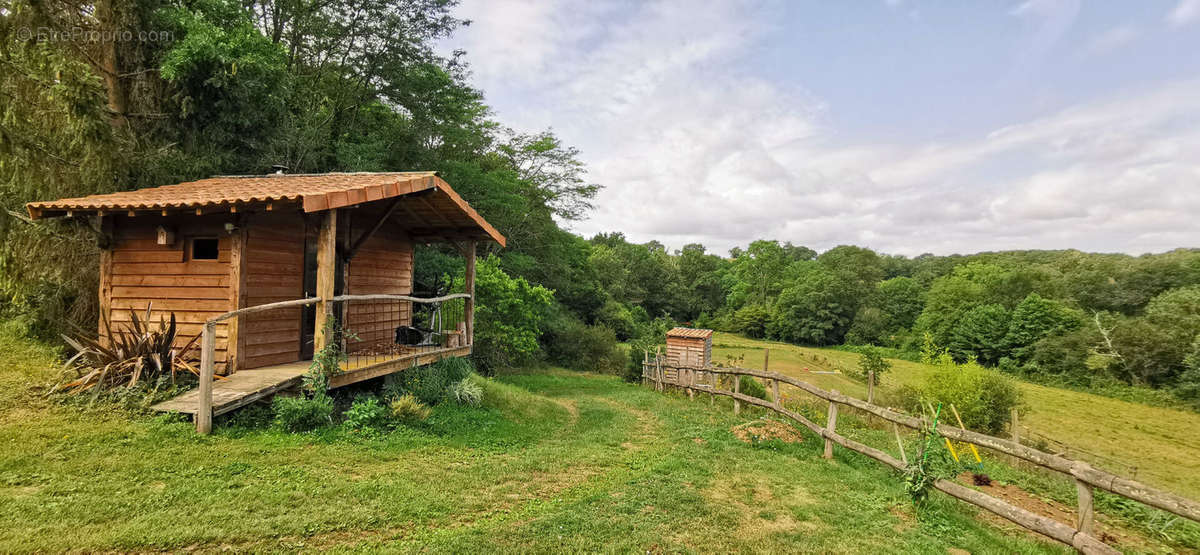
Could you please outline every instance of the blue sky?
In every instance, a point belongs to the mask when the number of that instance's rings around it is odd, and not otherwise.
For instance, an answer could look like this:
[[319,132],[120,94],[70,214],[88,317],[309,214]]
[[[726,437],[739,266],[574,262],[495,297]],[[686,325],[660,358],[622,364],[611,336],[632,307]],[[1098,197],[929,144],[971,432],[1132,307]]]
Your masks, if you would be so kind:
[[1200,246],[1200,35],[1200,0],[1086,3],[1076,1],[934,2],[609,1],[464,0],[457,14],[475,21],[443,45],[467,50],[474,80],[505,125],[528,131],[550,128],[583,152],[590,180],[605,186],[589,219],[571,225],[580,234],[619,230],[638,242],[656,239],[672,247],[699,241],[718,253],[758,238],[773,238],[823,249],[840,244],[857,244],[904,255],[1024,248],[1060,248],[1137,253]]

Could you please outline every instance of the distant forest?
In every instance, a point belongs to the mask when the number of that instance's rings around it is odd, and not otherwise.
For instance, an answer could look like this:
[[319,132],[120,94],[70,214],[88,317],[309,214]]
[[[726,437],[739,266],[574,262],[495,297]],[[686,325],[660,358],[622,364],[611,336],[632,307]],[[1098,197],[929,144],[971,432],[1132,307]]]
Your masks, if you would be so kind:
[[[600,185],[589,183],[578,152],[551,133],[516,133],[495,121],[482,92],[470,86],[467,53],[440,54],[433,45],[467,23],[454,17],[449,0],[341,0],[49,1],[13,0],[0,10],[0,265],[0,297],[4,318],[35,336],[55,340],[71,321],[91,329],[96,318],[96,222],[83,219],[32,224],[23,215],[24,202],[162,185],[218,174],[266,173],[276,163],[294,172],[436,170],[509,239],[509,249],[481,254],[476,356],[483,367],[546,361],[572,366],[615,370],[625,364],[617,340],[640,344],[657,339],[675,321],[810,345],[877,344],[903,357],[930,339],[956,356],[1014,373],[1090,387],[1120,382],[1167,390],[1184,399],[1200,398],[1200,252],[1184,251],[1137,257],[1057,250],[906,258],[843,245],[820,254],[806,247],[761,240],[721,257],[693,244],[671,253],[659,243],[631,244],[619,232],[583,239],[559,225],[586,217]],[[428,289],[461,271],[461,259],[433,248],[418,252],[417,281]]]

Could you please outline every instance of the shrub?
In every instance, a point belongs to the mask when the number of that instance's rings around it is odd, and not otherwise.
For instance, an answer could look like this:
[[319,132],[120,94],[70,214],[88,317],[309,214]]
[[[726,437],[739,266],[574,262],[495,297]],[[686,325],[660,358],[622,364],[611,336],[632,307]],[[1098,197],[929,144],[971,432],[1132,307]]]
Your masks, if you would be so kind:
[[470,377],[451,384],[446,396],[458,404],[475,407],[481,404],[483,396],[483,391],[481,386]]
[[1022,401],[1020,392],[1010,378],[997,371],[984,368],[976,363],[970,362],[963,364],[942,364],[927,375],[920,393],[922,398],[936,407],[940,402],[946,410],[952,403],[962,418],[965,427],[985,433],[996,434],[1002,432],[1010,417],[1011,409],[1019,407]]
[[756,304],[752,304],[743,307],[735,312],[732,317],[732,325],[735,331],[742,333],[748,337],[758,339],[763,338],[766,334],[767,324],[771,317],[771,312],[769,308],[763,305]]
[[750,376],[740,376],[739,393],[764,400],[769,400],[769,395],[764,385],[756,379]]
[[626,355],[622,350],[613,331],[602,326],[588,326],[573,318],[564,318],[555,323],[553,331],[548,331],[545,337],[547,343],[546,349],[550,362],[571,369],[585,371],[594,371],[611,374],[620,374],[626,366]]
[[344,424],[351,429],[363,429],[370,430],[387,428],[390,412],[389,408],[373,395],[362,395],[355,399],[350,407],[344,414],[345,419]]
[[451,384],[461,381],[473,372],[473,367],[468,359],[457,357],[450,357],[429,365],[414,367],[392,375],[385,386],[385,397],[394,398],[410,393],[426,405],[434,405],[443,398]]
[[[477,266],[476,285],[476,325],[474,331],[473,357],[487,373],[499,368],[528,364],[536,360],[541,350],[538,340],[541,333],[540,325],[546,319],[553,302],[553,293],[544,287],[531,284],[523,278],[510,276],[501,270],[499,257],[489,256],[480,260]],[[454,290],[461,290],[461,279],[456,281]]]
[[319,394],[312,397],[300,396],[294,397],[276,396],[272,405],[274,413],[274,424],[285,431],[294,432],[308,431],[331,423],[334,409],[333,399],[327,395]]
[[866,381],[873,372],[877,385],[881,382],[881,376],[892,368],[891,363],[884,359],[881,350],[873,347],[863,347],[861,353],[857,367],[858,377]]
[[130,322],[114,331],[107,317],[101,319],[106,341],[91,338],[82,332],[75,338],[61,336],[77,353],[66,362],[63,382],[55,386],[54,390],[70,393],[89,392],[95,394],[121,388],[134,391],[140,386],[167,377],[173,385],[177,374],[186,375],[190,372],[197,372],[197,367],[186,363],[185,359],[190,357],[199,337],[194,337],[181,348],[175,348],[178,330],[175,313],[171,313],[169,322],[161,317],[156,325],[151,322],[152,305],[148,304],[141,318],[133,308],[129,310]]
[[423,403],[412,394],[406,394],[397,398],[390,403],[391,414],[393,418],[403,423],[409,424],[422,421],[428,418],[432,412],[431,408]]
[[643,373],[643,365],[647,351],[653,351],[657,344],[656,342],[649,340],[641,339],[630,343],[628,348],[626,369],[622,377],[625,381],[632,383],[636,383],[641,380]]

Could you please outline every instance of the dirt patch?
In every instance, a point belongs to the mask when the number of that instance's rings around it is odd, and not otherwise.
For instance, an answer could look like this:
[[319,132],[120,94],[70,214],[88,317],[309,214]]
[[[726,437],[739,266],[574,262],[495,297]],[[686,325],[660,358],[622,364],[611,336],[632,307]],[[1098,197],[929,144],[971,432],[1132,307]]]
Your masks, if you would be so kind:
[[[1075,508],[1055,501],[1036,496],[1012,484],[1004,484],[994,480],[988,485],[976,485],[972,472],[963,472],[957,477],[957,481],[965,485],[972,486],[987,494],[1013,505],[1072,527],[1075,526],[1076,512]],[[1125,550],[1144,551],[1155,551],[1154,547],[1162,547],[1160,543],[1137,533],[1101,520],[1098,514],[1095,525],[1097,534],[1103,542]],[[1008,520],[986,511],[980,511],[985,519],[1005,526],[1012,525]],[[1041,538],[1032,532],[1027,532],[1036,537]]]
[[893,528],[897,533],[902,533],[912,528],[916,525],[916,519],[912,511],[911,505],[893,505],[888,508],[889,513],[896,517],[899,521]]
[[740,440],[747,443],[777,439],[787,443],[799,443],[803,441],[803,437],[796,428],[786,423],[775,420],[760,420],[749,423],[741,424],[733,427],[729,430]]

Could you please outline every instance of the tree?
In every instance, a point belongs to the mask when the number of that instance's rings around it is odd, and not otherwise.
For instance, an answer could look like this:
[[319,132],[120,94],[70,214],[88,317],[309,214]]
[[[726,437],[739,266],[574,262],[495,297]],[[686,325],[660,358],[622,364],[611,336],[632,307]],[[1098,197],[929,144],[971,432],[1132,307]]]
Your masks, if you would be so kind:
[[965,313],[952,332],[949,350],[957,360],[964,361],[974,358],[986,366],[993,366],[1008,353],[1005,342],[1010,323],[1009,313],[1004,307],[997,304],[976,306]]
[[870,347],[866,347],[861,353],[858,364],[859,371],[867,379],[868,385],[868,403],[873,403],[873,399],[875,386],[879,377],[890,370],[893,365],[883,358],[878,348]]
[[1072,313],[1059,303],[1043,298],[1036,293],[1031,293],[1013,310],[1004,344],[1009,356],[1019,363],[1025,363],[1029,358],[1033,345],[1044,338],[1070,331],[1079,327],[1080,317]]
[[857,303],[854,297],[856,289],[855,284],[843,280],[841,276],[821,264],[803,261],[800,265],[798,279],[781,292],[774,308],[767,335],[786,341],[819,345],[837,344],[843,340],[852,320]]

